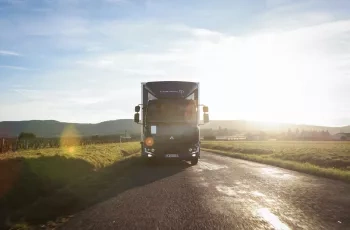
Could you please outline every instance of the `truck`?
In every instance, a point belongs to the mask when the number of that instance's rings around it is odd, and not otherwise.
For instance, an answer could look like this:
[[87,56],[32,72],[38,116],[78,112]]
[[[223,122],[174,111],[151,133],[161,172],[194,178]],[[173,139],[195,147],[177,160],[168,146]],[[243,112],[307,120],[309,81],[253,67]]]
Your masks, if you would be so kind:
[[[192,165],[196,165],[200,157],[200,126],[209,122],[209,107],[200,103],[200,86],[199,82],[178,81],[155,81],[151,82],[141,82],[141,103],[135,106],[134,122],[141,125],[141,156],[149,162],[153,162],[156,159],[176,159],[190,161]],[[201,111],[204,113],[201,119]]]

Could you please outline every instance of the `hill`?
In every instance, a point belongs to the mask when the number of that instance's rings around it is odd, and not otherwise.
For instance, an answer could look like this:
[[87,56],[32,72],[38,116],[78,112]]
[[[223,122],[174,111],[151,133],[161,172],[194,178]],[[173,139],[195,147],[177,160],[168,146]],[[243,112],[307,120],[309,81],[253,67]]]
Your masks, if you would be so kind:
[[[134,123],[132,119],[122,119],[118,120],[112,120],[94,124],[88,123],[69,123],[50,120],[13,121],[6,121],[0,122],[0,137],[13,137],[17,136],[22,132],[31,132],[35,134],[39,137],[56,137],[61,135],[65,127],[70,125],[74,125],[80,135],[84,136],[101,135],[121,134],[127,130],[129,134],[138,134],[140,131],[140,125]],[[350,132],[350,126],[338,127],[313,126],[311,125],[281,124],[275,123],[277,124],[239,120],[214,120],[207,124],[201,127],[204,129],[218,129],[219,127],[224,128],[237,130],[241,132],[252,132],[256,131],[275,132],[286,132],[290,128],[294,130],[297,128],[308,130],[316,129],[317,130],[327,130],[333,134],[341,132]]]
[[214,129],[218,129],[219,127],[224,128],[237,130],[241,132],[255,132],[259,131],[270,132],[287,132],[289,128],[294,131],[297,129],[302,130],[328,130],[332,134],[343,132],[348,133],[350,132],[350,126],[336,127],[320,126],[300,124],[277,123],[265,122],[248,121],[242,120],[214,120],[202,127],[206,129],[208,128]]
[[74,125],[78,132],[81,136],[104,135],[108,135],[124,133],[126,129],[130,133],[136,133],[140,131],[140,126],[136,124],[130,119],[120,119],[122,120],[107,121],[95,124],[83,123],[70,123],[62,122],[51,120],[42,120],[20,121],[8,121],[0,122],[0,136],[11,137],[17,136],[21,132],[31,132],[35,134],[39,137],[56,137],[60,136],[65,128],[70,125]]

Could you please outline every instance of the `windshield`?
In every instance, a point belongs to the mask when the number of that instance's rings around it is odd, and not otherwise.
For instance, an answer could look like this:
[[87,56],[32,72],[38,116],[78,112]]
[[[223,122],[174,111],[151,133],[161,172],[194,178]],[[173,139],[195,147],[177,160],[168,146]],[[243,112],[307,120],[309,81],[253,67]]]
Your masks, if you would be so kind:
[[193,135],[198,135],[198,127],[194,125],[190,125],[184,124],[183,125],[179,124],[158,124],[156,125],[152,125],[148,126],[149,133],[153,136],[163,136],[172,135],[177,136],[186,135],[184,136]]
[[148,105],[146,118],[148,122],[197,122],[197,111],[196,102],[193,100],[153,100],[155,101],[150,101]]

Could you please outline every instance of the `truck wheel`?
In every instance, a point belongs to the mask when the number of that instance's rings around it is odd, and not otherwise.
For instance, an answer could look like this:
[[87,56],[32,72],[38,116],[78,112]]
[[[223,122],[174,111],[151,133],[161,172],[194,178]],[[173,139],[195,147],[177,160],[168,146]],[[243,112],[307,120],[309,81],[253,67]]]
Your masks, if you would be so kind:
[[198,163],[198,158],[197,157],[193,159],[191,159],[191,165],[197,165]]

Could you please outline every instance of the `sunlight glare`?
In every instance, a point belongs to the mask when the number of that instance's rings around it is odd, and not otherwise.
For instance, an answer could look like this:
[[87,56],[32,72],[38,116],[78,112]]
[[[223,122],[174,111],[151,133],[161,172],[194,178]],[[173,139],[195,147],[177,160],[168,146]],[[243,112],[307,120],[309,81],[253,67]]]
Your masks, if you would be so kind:
[[290,230],[290,229],[287,225],[280,221],[280,219],[275,215],[270,212],[269,209],[265,208],[261,208],[257,210],[258,215],[261,217],[270,224],[276,229],[281,230]]
[[[202,100],[211,105],[212,117],[225,120],[234,119],[252,120],[268,122],[306,123],[312,121],[316,123],[322,123],[332,117],[333,106],[327,94],[330,83],[328,78],[334,71],[331,65],[327,65],[327,57],[321,55],[319,50],[310,47],[309,40],[290,32],[264,32],[241,37],[229,36],[222,34],[217,41],[206,40],[194,45],[191,52],[187,55],[193,58],[192,62],[196,69],[195,74],[204,77],[209,84],[202,91],[211,92],[203,95]],[[229,93],[226,98],[233,109],[224,108],[220,105],[215,105],[213,97],[213,88],[219,88],[221,92]],[[322,113],[324,117],[314,115]],[[313,79],[317,75],[317,82]]]

